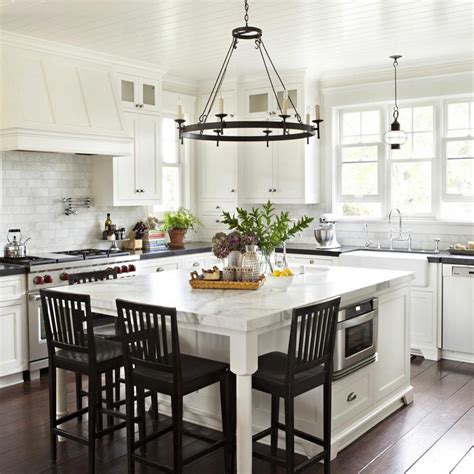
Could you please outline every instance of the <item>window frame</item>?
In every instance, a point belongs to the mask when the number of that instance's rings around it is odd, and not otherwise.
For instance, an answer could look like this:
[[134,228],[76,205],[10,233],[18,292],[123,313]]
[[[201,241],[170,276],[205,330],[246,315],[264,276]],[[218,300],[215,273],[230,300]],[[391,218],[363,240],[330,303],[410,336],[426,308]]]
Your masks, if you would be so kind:
[[[184,187],[186,182],[186,177],[188,165],[188,143],[181,144],[178,138],[178,134],[176,130],[176,137],[175,144],[177,160],[176,163],[169,163],[165,162],[163,154],[163,133],[161,137],[160,150],[162,173],[162,178],[164,175],[164,168],[175,168],[179,170],[179,207],[185,206],[186,194]],[[165,209],[164,201],[162,204],[153,206],[153,210],[157,217],[162,218],[165,212],[170,209]],[[160,117],[161,123],[161,130],[163,130],[163,119],[175,119],[175,114],[168,112],[162,112]],[[162,184],[162,193],[163,191],[163,182]]]
[[[386,209],[392,209],[394,205],[392,202],[392,167],[393,163],[421,163],[426,162],[431,163],[431,212],[411,214],[405,214],[409,219],[426,219],[428,218],[435,219],[439,212],[439,201],[436,190],[438,189],[440,153],[439,139],[441,127],[439,108],[439,103],[435,100],[417,100],[413,101],[406,101],[400,102],[400,108],[411,108],[429,106],[433,107],[433,158],[421,158],[393,159],[391,156],[391,149],[387,144],[384,151],[387,164],[386,185],[387,192],[386,195]],[[386,126],[388,130],[392,116],[389,115]],[[392,108],[389,104],[388,111]],[[422,133],[413,131],[410,133]],[[403,122],[401,126],[403,131]]]
[[[442,110],[443,118],[442,129],[440,135],[440,146],[441,168],[441,179],[440,184],[441,188],[440,199],[443,202],[454,202],[465,203],[474,202],[474,192],[470,195],[457,194],[447,193],[447,167],[449,158],[447,156],[447,144],[452,141],[471,140],[474,144],[474,134],[472,132],[465,136],[455,137],[448,137],[448,105],[456,103],[474,102],[474,95],[469,95],[469,96],[450,98],[444,98],[442,101]],[[470,159],[474,160],[474,156]]]
[[[366,106],[342,107],[338,109],[337,113],[336,140],[336,198],[337,204],[342,204],[346,202],[378,203],[382,201],[383,185],[383,178],[385,171],[385,165],[384,161],[381,157],[381,153],[383,149],[383,125],[385,122],[384,107],[379,105],[368,105]],[[377,146],[378,182],[377,191],[377,195],[369,195],[361,196],[342,194],[342,153],[345,148],[359,147],[360,146]],[[342,114],[345,112],[357,112],[361,113],[376,110],[379,112],[379,131],[380,141],[376,142],[363,142],[348,144],[341,143],[343,136],[342,129],[343,125]]]

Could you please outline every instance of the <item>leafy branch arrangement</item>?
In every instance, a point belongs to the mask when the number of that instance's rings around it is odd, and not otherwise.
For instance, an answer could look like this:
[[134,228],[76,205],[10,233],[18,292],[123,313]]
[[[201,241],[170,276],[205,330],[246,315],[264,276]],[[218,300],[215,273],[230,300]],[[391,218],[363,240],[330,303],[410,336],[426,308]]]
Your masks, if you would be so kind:
[[275,209],[272,203],[269,201],[261,207],[254,208],[250,211],[241,208],[237,208],[237,216],[228,212],[222,212],[221,222],[227,225],[231,230],[235,230],[239,232],[243,235],[254,235],[260,248],[264,252],[270,252],[280,245],[308,227],[314,218],[307,216],[302,216],[298,221],[292,221],[289,216],[289,212],[283,211],[279,214],[275,214]]

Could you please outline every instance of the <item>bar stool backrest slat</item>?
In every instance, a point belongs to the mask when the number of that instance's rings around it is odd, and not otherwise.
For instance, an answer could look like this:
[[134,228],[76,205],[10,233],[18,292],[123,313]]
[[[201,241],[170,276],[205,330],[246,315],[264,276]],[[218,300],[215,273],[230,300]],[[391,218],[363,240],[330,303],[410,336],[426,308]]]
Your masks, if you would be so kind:
[[296,308],[293,311],[289,342],[287,372],[286,376],[289,383],[293,380],[295,375],[301,372],[312,369],[320,365],[325,364],[325,368],[332,363],[335,341],[335,335],[340,302],[340,298],[336,298],[322,303]]
[[133,370],[133,366],[146,368],[173,374],[175,383],[181,384],[180,354],[179,341],[177,324],[176,309],[172,308],[133,303],[133,302],[117,299],[118,326],[121,339],[126,368]]

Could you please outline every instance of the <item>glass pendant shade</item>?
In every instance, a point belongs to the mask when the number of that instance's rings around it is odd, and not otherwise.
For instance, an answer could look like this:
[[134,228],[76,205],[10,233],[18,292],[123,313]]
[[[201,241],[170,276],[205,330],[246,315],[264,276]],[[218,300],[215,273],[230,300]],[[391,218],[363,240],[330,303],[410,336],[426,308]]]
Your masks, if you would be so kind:
[[400,145],[404,144],[407,139],[407,134],[401,130],[399,122],[395,119],[391,125],[391,129],[384,134],[384,142],[388,145],[390,145],[392,150],[396,149],[400,149]]

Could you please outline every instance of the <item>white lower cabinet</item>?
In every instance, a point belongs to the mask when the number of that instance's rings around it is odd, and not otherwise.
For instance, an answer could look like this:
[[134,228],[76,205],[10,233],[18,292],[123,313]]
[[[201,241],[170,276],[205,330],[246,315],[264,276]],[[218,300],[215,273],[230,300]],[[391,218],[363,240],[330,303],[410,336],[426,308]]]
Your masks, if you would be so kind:
[[138,261],[135,265],[137,269],[137,274],[147,274],[172,270],[181,270],[186,271],[199,270],[203,268],[211,267],[219,262],[213,255],[213,253],[205,252],[189,255],[158,258],[151,258]]
[[372,405],[374,400],[374,373],[373,366],[367,366],[341,379],[333,384],[332,401],[333,406],[332,411],[332,417],[333,429],[336,429],[343,425],[359,413]]
[[329,266],[337,264],[337,257],[328,257],[316,255],[317,256],[311,255],[307,255],[295,254],[287,253],[287,260],[289,264],[295,266],[299,265],[318,266]]
[[397,388],[405,384],[410,378],[410,351],[409,342],[410,302],[409,293],[392,292],[379,298],[378,339],[377,353],[379,358],[375,363],[375,385],[376,389],[375,400],[379,401],[389,394],[394,392]]
[[19,382],[23,380],[22,372],[28,368],[28,335],[25,284],[25,278],[22,274],[18,276],[9,276],[0,278],[0,387]]

